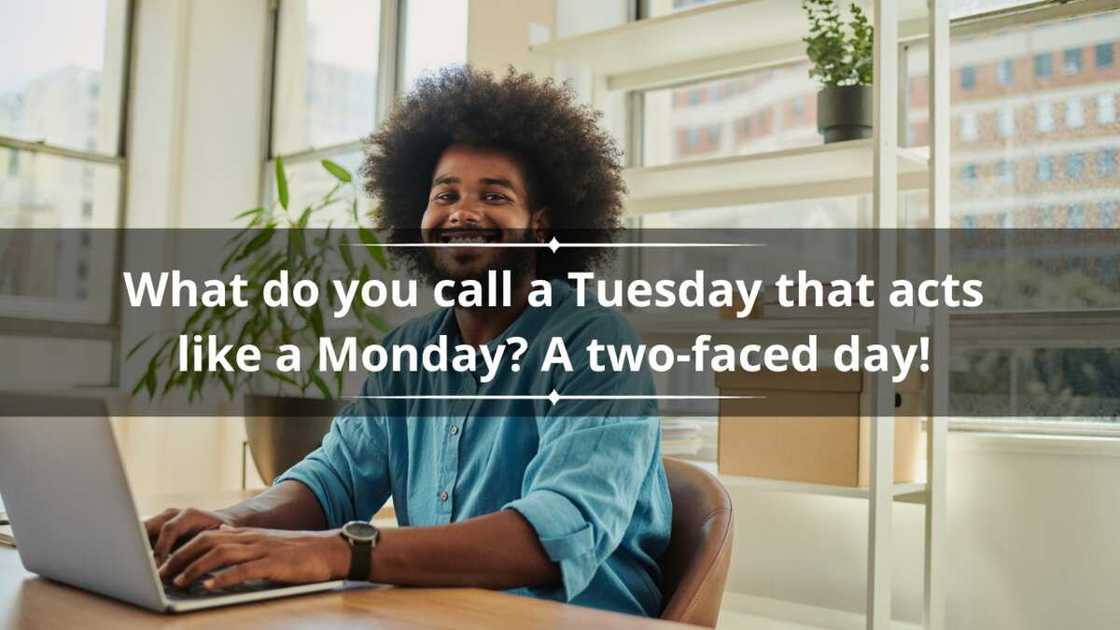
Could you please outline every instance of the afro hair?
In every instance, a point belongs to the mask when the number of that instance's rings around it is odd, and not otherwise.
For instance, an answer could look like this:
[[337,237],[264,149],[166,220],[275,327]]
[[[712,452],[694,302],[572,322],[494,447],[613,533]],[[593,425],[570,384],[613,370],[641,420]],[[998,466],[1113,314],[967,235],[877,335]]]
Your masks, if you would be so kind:
[[[385,231],[390,242],[415,242],[420,236],[420,219],[427,205],[434,168],[445,149],[455,143],[506,151],[521,163],[533,212],[547,207],[549,227],[561,242],[603,243],[611,241],[620,227],[625,186],[621,174],[621,153],[612,139],[598,125],[600,114],[585,105],[578,104],[571,89],[550,79],[539,80],[510,68],[500,80],[491,73],[466,66],[452,66],[422,77],[396,107],[380,130],[369,137],[362,171],[367,192],[380,203],[375,215],[378,228]],[[606,261],[611,247],[539,249],[536,276],[543,279],[565,278],[568,272],[589,270]],[[393,250],[412,269],[424,268],[424,250],[407,248]]]

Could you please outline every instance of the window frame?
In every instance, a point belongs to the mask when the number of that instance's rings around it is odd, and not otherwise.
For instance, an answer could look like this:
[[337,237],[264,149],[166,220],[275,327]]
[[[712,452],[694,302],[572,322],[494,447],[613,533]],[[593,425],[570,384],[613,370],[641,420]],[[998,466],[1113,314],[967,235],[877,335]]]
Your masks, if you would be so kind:
[[[123,270],[123,229],[126,225],[129,172],[128,150],[131,133],[130,124],[132,83],[134,74],[137,0],[125,0],[121,57],[121,94],[116,113],[118,122],[116,152],[111,154],[93,150],[68,147],[45,141],[34,142],[0,133],[0,148],[12,151],[14,155],[38,154],[90,164],[108,165],[117,168],[117,200],[114,219],[115,231],[111,255],[112,261],[112,277],[118,277]],[[121,320],[123,312],[123,289],[120,283],[112,282],[109,300],[109,319],[104,323],[67,321],[46,317],[0,316],[0,336],[36,338],[46,337],[82,341],[104,341],[110,344],[109,388],[119,386],[122,375],[123,355],[121,333]]]
[[[263,153],[265,157],[259,180],[259,198],[262,205],[270,204],[272,197],[271,179],[278,157],[288,166],[330,158],[343,154],[359,152],[363,149],[363,138],[357,138],[320,147],[311,147],[292,152],[278,153],[274,152],[273,131],[276,111],[275,86],[278,63],[281,4],[286,0],[271,0],[269,10],[265,92],[267,105],[262,131]],[[403,74],[403,35],[405,31],[406,7],[407,0],[380,0],[380,14],[378,38],[377,89],[374,118],[371,122],[371,129],[375,129],[385,120],[401,90],[400,79]]]

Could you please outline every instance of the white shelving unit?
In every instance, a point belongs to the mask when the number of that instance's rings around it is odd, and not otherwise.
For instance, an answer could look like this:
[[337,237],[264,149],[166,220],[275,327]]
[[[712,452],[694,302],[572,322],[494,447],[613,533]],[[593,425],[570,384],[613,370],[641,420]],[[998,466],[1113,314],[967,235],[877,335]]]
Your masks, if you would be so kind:
[[[876,252],[897,252],[893,228],[898,227],[898,192],[927,188],[932,227],[939,229],[934,251],[934,272],[942,276],[948,271],[948,242],[939,232],[949,227],[949,0],[856,0],[870,10],[875,25],[875,129],[872,139],[741,156],[626,169],[625,177],[630,193],[627,209],[630,214],[861,194],[872,196],[874,227],[880,228]],[[685,339],[690,328],[730,339],[741,334],[800,334],[809,329],[835,335],[855,329],[870,332],[876,343],[892,344],[901,336],[932,334],[932,409],[927,429],[926,482],[898,484],[893,482],[894,390],[889,373],[867,379],[872,402],[870,487],[851,488],[723,475],[721,479],[730,487],[847,497],[868,502],[868,542],[866,627],[873,630],[891,627],[892,507],[896,501],[922,504],[925,514],[924,587],[924,628],[939,630],[945,627],[945,507],[947,412],[948,318],[936,311],[929,326],[903,321],[884,307],[865,318],[848,318],[691,322],[652,321],[639,329],[656,340]],[[592,75],[592,105],[605,110],[610,92],[649,89],[742,72],[803,59],[807,22],[797,0],[727,0],[530,47],[534,67],[553,69],[558,64],[587,68]],[[900,43],[920,37],[927,39],[929,52],[929,148],[902,148],[899,141],[900,111],[906,100],[899,92],[906,70],[900,68]],[[874,256],[875,272],[883,292],[897,275],[897,256]]]

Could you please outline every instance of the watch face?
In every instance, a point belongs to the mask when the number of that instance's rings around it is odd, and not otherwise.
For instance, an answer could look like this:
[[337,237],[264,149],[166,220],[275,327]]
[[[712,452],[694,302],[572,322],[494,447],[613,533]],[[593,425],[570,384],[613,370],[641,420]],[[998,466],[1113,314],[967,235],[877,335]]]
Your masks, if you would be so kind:
[[345,524],[342,529],[342,533],[349,539],[360,542],[372,541],[376,538],[378,530],[368,522],[358,521],[352,521]]

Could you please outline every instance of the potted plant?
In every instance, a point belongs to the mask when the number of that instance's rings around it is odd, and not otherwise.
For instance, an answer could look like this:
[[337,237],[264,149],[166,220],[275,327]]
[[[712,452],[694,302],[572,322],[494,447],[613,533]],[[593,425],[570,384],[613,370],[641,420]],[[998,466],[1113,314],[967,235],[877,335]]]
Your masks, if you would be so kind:
[[837,0],[802,0],[802,7],[809,19],[809,36],[804,39],[811,64],[810,76],[819,80],[823,86],[818,95],[818,128],[826,143],[871,137],[873,128],[873,29],[862,9],[855,2],[848,6],[849,19],[845,24]]
[[[321,307],[273,309],[264,304],[262,286],[284,271],[322,286],[347,273],[365,283],[371,276],[371,270],[386,270],[390,266],[374,233],[361,225],[358,207],[359,194],[350,171],[329,160],[320,163],[335,181],[333,188],[296,215],[290,214],[288,181],[282,159],[277,158],[275,174],[276,199],[270,208],[256,207],[236,215],[235,220],[247,220],[247,224],[226,242],[219,272],[224,275],[240,274],[248,285],[244,295],[248,308],[200,305],[192,311],[181,330],[162,339],[133,388],[132,396],[145,392],[150,399],[161,398],[176,390],[184,390],[189,404],[202,397],[204,390],[221,385],[231,398],[243,393],[245,427],[252,456],[263,481],[268,483],[319,445],[340,405],[337,400],[343,391],[343,374],[335,374],[330,383],[312,369],[283,374],[262,364],[260,372],[179,372],[177,341],[180,335],[211,334],[228,343],[254,344],[267,356],[281,344],[295,344],[305,348],[318,348],[318,339],[327,334]],[[359,329],[355,335],[362,346],[379,341],[371,330],[383,332],[389,327],[374,310],[355,305],[354,313]],[[316,216],[340,205],[348,209],[348,225],[313,228]],[[126,360],[155,341],[155,332],[127,351]]]

